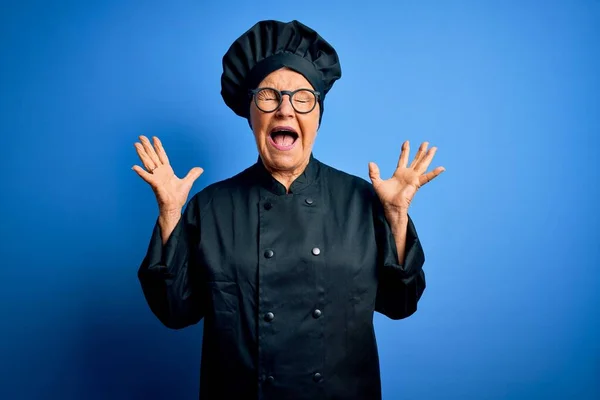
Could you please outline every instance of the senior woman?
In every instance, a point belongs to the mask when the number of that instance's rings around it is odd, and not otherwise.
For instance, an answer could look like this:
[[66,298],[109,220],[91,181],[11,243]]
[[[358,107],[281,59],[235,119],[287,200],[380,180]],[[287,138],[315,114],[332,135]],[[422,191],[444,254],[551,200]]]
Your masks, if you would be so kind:
[[298,22],[261,21],[238,38],[223,57],[222,95],[227,105],[238,115],[247,118],[255,138],[259,156],[257,162],[235,176],[205,187],[185,204],[194,181],[202,174],[202,168],[193,168],[182,180],[175,175],[160,140],[141,136],[136,148],[144,167],[132,167],[152,188],[158,201],[159,213],[146,255],[137,273],[149,308],[164,325],[176,330],[204,321],[200,392],[200,399],[316,399],[373,400],[381,398],[379,364],[373,321],[375,310],[395,320],[413,315],[425,287],[423,250],[407,210],[417,190],[442,172],[442,166],[426,173],[436,150],[423,143],[409,165],[409,142],[403,144],[397,168],[390,179],[383,180],[375,163],[368,166],[372,183],[330,167],[313,157],[312,150],[322,116],[325,96],[342,73],[336,51],[318,33]]

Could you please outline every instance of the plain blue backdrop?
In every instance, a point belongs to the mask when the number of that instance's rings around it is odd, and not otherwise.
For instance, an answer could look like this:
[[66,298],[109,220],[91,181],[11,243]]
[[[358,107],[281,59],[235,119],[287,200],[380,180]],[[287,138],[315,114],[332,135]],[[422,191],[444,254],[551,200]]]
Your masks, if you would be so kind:
[[138,161],[133,145],[139,134],[160,136],[179,176],[198,165],[206,170],[191,191],[237,173],[256,161],[257,151],[247,123],[227,109],[220,96],[221,57],[234,39],[260,19],[301,20],[336,46],[344,74],[330,93],[313,154],[323,162],[368,179],[368,161],[377,162],[385,178],[392,174],[403,140],[410,139],[414,150],[424,140],[439,148],[434,164],[446,166],[446,172],[416,195],[411,212],[426,251],[427,288],[417,313],[402,322],[375,315],[385,399],[600,399],[600,274],[597,152],[600,141],[600,0],[532,1],[369,1],[361,3],[309,1],[2,1],[0,10],[1,289],[0,392],[1,399],[195,399],[198,392],[202,324],[175,332],[162,326],[147,307],[136,277],[158,212],[152,191],[130,168]]

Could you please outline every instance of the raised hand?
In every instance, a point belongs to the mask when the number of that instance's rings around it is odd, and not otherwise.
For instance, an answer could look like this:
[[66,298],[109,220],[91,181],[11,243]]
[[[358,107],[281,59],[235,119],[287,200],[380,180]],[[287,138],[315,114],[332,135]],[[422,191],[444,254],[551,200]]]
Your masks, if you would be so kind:
[[134,164],[132,168],[140,177],[150,185],[155,194],[158,204],[160,215],[179,214],[184,206],[190,191],[195,180],[203,173],[203,169],[199,167],[192,168],[184,178],[178,178],[175,174],[169,162],[169,160],[160,140],[156,137],[153,137],[154,146],[151,144],[148,138],[143,136],[139,136],[140,142],[136,142],[134,145],[144,168]]
[[445,168],[440,166],[427,173],[426,172],[436,152],[437,148],[433,147],[427,150],[428,146],[427,142],[422,143],[417,152],[413,161],[407,166],[410,149],[409,142],[405,141],[403,144],[397,167],[392,177],[386,180],[381,179],[378,166],[374,162],[369,163],[369,173],[374,189],[382,204],[386,213],[403,213],[407,212],[416,192],[423,186],[444,172]]

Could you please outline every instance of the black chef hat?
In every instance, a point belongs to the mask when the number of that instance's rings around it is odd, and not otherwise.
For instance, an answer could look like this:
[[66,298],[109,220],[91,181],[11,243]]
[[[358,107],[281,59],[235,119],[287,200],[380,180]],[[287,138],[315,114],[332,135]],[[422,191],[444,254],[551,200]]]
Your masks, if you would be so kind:
[[249,90],[255,89],[262,80],[270,73],[283,67],[287,67],[303,75],[320,94],[319,100],[321,116],[323,112],[323,103],[325,96],[335,81],[341,77],[341,68],[337,54],[333,47],[327,42],[315,31],[296,20],[286,23],[273,20],[260,21],[239,37],[231,46],[223,58],[223,72],[221,78],[221,94],[226,104],[238,115],[245,118],[249,118],[250,99]]

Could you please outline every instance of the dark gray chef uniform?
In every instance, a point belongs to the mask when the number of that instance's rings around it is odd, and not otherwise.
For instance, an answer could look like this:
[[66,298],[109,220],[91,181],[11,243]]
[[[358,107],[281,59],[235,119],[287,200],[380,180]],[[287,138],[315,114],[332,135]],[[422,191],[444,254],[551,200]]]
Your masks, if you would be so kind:
[[408,225],[405,263],[398,264],[395,242],[371,183],[329,167],[312,157],[308,167],[293,183],[289,192],[266,171],[261,161],[234,177],[209,186],[192,197],[167,243],[163,247],[159,226],[155,227],[147,254],[139,270],[139,278],[150,309],[168,328],[179,329],[204,320],[200,399],[304,399],[375,400],[381,398],[379,364],[372,314],[377,311],[393,319],[404,318],[414,313],[425,286],[423,269],[424,254],[412,221]]

